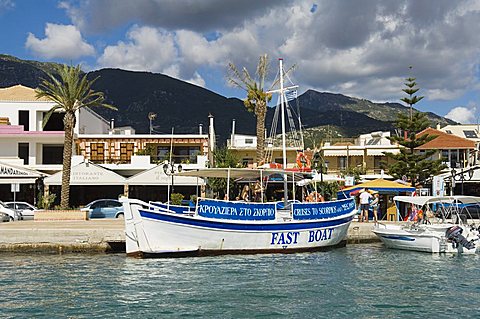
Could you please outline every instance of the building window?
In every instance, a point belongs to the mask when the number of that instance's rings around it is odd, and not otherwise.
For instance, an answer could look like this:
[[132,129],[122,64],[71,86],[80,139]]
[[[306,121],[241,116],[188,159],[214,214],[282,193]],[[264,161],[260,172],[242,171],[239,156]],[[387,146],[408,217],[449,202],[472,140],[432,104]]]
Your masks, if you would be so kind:
[[374,159],[374,173],[376,174],[380,174],[382,170],[382,161],[385,161],[386,159],[386,157],[379,156],[375,156]]
[[29,143],[19,143],[18,146],[18,157],[21,159],[23,159],[23,163],[24,165],[28,165],[29,155]]
[[245,144],[253,144],[253,139],[251,138],[246,138],[245,140]]
[[244,167],[248,167],[249,164],[253,164],[253,158],[243,158],[242,160],[242,164]]
[[43,145],[42,150],[42,164],[62,164],[63,162],[63,145]]
[[105,148],[104,143],[91,143],[90,146],[90,158],[92,162],[104,163]]
[[449,167],[456,168],[460,168],[460,166],[458,154],[458,150],[451,150],[450,155],[451,156],[450,159],[451,166]]
[[165,161],[165,160],[169,161],[170,147],[166,146],[157,146],[157,160],[160,161]]
[[[44,127],[43,126],[43,131],[64,131],[64,127],[63,120],[65,113],[59,113],[55,112],[53,113],[52,113],[48,121]],[[44,116],[44,118],[46,113],[45,111]]]
[[478,137],[475,131],[473,130],[463,130],[463,132],[466,138],[478,138]]
[[198,146],[183,146],[179,147],[174,147],[173,154],[174,162],[179,163],[196,163],[197,161],[196,155],[200,154],[200,147]]
[[21,125],[23,125],[24,129],[24,131],[29,131],[29,111],[21,110],[19,110],[19,115],[18,113],[19,119],[18,124]]
[[338,169],[341,170],[345,170],[347,167],[347,157],[345,156],[342,156],[338,157]]
[[131,158],[132,154],[133,156],[134,147],[134,143],[121,143],[120,146],[120,161],[123,162],[130,162]]
[[446,149],[442,150],[441,149],[441,154],[442,160],[447,161],[448,161],[449,155],[449,150],[444,150]]
[[279,157],[281,158],[276,158],[274,159],[274,163],[281,164],[283,164],[283,157]]

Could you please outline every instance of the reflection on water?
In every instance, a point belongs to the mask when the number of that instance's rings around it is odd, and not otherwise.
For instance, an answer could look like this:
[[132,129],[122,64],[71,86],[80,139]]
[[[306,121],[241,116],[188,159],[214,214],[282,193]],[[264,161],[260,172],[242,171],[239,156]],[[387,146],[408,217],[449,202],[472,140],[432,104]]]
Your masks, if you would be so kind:
[[480,307],[478,279],[480,274],[478,255],[437,255],[384,249],[380,244],[368,245],[355,245],[327,252],[287,255],[230,256],[174,259],[151,259],[143,260],[127,258],[122,255],[0,255],[0,290],[2,294],[2,318],[58,317],[79,318],[104,317],[131,318],[152,318],[177,316],[234,318],[266,317],[399,318],[451,317],[453,309],[461,310],[461,318],[476,317]]

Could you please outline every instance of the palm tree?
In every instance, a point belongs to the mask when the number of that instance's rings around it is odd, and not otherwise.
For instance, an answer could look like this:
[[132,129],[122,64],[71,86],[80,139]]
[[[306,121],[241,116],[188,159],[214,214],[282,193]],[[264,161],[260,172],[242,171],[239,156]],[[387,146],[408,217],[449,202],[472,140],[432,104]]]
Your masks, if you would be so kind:
[[63,160],[62,182],[61,191],[61,201],[60,205],[63,210],[69,208],[69,196],[71,165],[74,129],[76,122],[76,111],[84,107],[101,106],[116,110],[116,108],[110,105],[104,103],[104,93],[93,91],[91,87],[98,77],[91,81],[87,79],[87,75],[81,71],[80,65],[75,67],[64,65],[55,65],[56,76],[51,73],[47,73],[48,78],[42,80],[36,91],[36,98],[45,97],[56,104],[45,114],[43,121],[43,126],[45,126],[52,114],[56,111],[62,111],[66,113],[63,119],[65,135],[64,141]]
[[267,54],[260,56],[256,71],[256,75],[257,79],[252,78],[248,71],[245,67],[240,71],[233,63],[229,63],[229,83],[246,91],[248,96],[243,101],[247,110],[254,113],[256,117],[256,132],[257,140],[256,159],[258,166],[264,161],[265,125],[265,121],[267,109],[267,103],[271,100],[272,96],[271,93],[267,93],[264,88],[265,81],[268,71],[268,57]]

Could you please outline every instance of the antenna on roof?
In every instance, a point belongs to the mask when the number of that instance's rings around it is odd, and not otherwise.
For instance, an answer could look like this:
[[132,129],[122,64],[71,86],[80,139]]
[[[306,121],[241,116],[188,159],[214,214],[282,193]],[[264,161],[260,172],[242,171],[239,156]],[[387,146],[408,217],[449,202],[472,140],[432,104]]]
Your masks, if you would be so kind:
[[157,114],[153,112],[149,112],[148,115],[149,122],[150,126],[149,124],[150,135],[152,134],[153,130],[153,126],[152,122],[157,116]]

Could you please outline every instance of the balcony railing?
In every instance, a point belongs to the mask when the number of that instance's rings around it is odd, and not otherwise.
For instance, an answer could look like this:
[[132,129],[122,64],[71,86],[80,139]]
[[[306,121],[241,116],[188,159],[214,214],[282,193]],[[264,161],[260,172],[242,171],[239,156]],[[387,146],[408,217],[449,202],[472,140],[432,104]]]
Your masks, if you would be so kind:
[[[111,156],[109,157],[92,157],[87,159],[93,163],[100,164],[131,164],[131,157],[125,156]],[[177,164],[197,164],[197,155],[172,155],[172,161]],[[162,163],[166,161],[171,161],[169,156],[150,156],[150,164],[158,164]]]
[[[172,155],[171,161],[176,164],[197,164],[197,156],[196,154],[194,155]],[[168,155],[166,156],[150,156],[150,162],[156,164],[161,163],[166,161],[169,162],[170,160],[170,156]]]
[[110,157],[103,157],[105,158],[99,157],[95,157],[89,158],[89,161],[98,164],[130,164],[131,162],[131,158],[127,157],[118,157],[112,156]]

